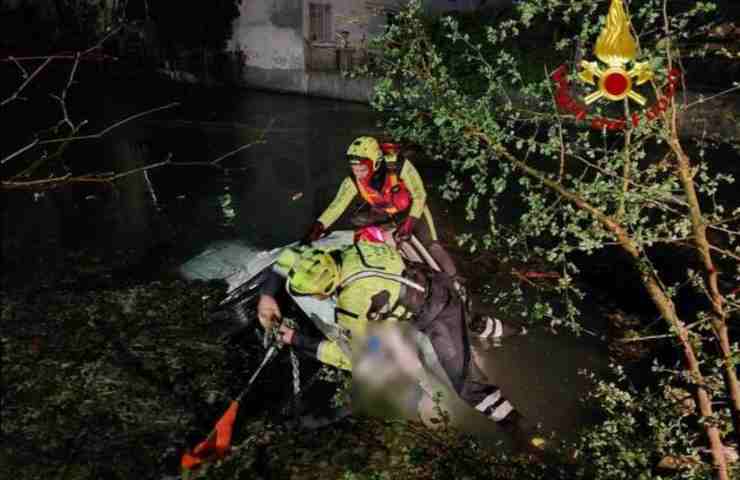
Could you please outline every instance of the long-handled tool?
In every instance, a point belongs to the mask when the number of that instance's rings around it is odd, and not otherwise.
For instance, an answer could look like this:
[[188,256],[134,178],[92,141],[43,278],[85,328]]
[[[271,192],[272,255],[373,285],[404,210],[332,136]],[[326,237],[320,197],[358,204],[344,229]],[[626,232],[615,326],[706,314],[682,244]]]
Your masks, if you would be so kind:
[[411,234],[409,239],[413,247],[424,261],[434,270],[439,272],[441,269],[439,265],[426,248],[418,239],[414,234]]
[[206,440],[200,443],[190,452],[186,452],[181,459],[181,466],[184,471],[190,471],[204,463],[218,459],[224,458],[230,448],[232,432],[238,409],[239,403],[249,391],[255,380],[268,362],[276,355],[280,348],[280,344],[275,339],[268,349],[262,361],[249,380],[246,386],[232,402],[227,410],[216,424]]
[[[415,234],[411,233],[408,240],[411,247],[420,258],[425,263],[431,268],[436,271],[442,271],[437,261],[432,256],[427,249],[421,242]],[[391,214],[389,215],[394,225],[396,230],[400,227],[400,223],[395,215]],[[399,241],[397,247],[401,251],[404,241]]]

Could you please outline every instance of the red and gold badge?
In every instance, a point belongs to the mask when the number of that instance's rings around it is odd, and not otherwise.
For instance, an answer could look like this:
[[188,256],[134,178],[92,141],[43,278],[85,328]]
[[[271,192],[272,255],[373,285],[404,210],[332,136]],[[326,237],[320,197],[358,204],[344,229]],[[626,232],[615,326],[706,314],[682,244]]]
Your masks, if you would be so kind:
[[[635,39],[630,31],[631,27],[623,6],[622,0],[612,0],[606,21],[606,25],[599,35],[594,50],[596,57],[607,66],[607,70],[602,70],[597,62],[582,61],[579,76],[584,82],[593,85],[597,85],[598,89],[584,98],[586,105],[590,104],[602,98],[614,101],[621,100],[628,97],[641,105],[645,105],[646,98],[633,90],[633,85],[641,85],[652,78],[652,72],[647,62],[635,62],[637,47]],[[634,64],[629,71],[625,67],[630,63]]]
[[[577,77],[587,84],[595,86],[596,90],[588,94],[580,101],[571,96],[567,74],[567,69],[564,65],[555,70],[551,76],[557,87],[555,99],[560,108],[575,115],[576,119],[583,120],[588,116],[587,106],[603,98],[612,101],[617,101],[629,98],[641,106],[646,106],[647,98],[633,89],[652,79],[653,73],[648,62],[634,62],[637,55],[637,43],[632,33],[629,19],[625,11],[622,0],[612,0],[607,16],[605,26],[600,33],[594,49],[595,55],[599,61],[581,61]],[[645,116],[649,121],[657,118],[659,114],[667,109],[679,83],[680,71],[673,68],[668,74],[668,82],[662,89],[658,101],[645,112]],[[600,117],[591,118],[591,126],[597,129],[622,130],[630,124],[635,127],[640,123],[640,115],[633,111],[630,118],[622,118],[616,119]]]

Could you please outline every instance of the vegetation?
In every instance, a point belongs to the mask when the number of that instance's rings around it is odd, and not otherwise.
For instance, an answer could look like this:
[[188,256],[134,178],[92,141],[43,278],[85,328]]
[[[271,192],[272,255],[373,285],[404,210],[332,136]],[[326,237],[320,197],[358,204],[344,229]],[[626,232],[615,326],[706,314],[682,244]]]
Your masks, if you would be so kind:
[[[565,63],[575,97],[579,99],[575,59],[595,60],[590,52],[604,24],[608,2],[525,0],[504,17],[496,17],[497,29],[465,16],[433,22],[422,17],[416,0],[375,45],[384,53],[374,72],[380,79],[374,105],[384,114],[388,133],[450,167],[440,191],[449,199],[464,198],[467,218],[486,232],[462,235],[461,243],[479,255],[493,256],[507,273],[534,264],[559,271],[558,285],[548,290],[488,288],[488,301],[551,326],[584,330],[578,308],[595,301],[585,283],[597,255],[616,265],[597,274],[609,280],[620,267],[650,306],[641,322],[613,314],[615,345],[640,345],[652,368],[648,380],[635,378],[627,355],[615,359],[613,379],[590,376],[595,386],[588,400],[601,408],[604,422],[583,432],[578,442],[539,458],[517,457],[456,432],[440,412],[440,427],[432,432],[417,423],[354,417],[317,432],[301,430],[273,407],[291,378],[285,361],[259,380],[256,394],[240,410],[232,454],[193,473],[199,478],[340,478],[345,480],[411,478],[621,479],[626,478],[729,478],[739,470],[725,448],[738,444],[737,338],[740,208],[734,182],[738,163],[735,150],[708,137],[688,142],[678,135],[678,116],[692,110],[673,95],[651,121],[635,103],[597,101],[588,117],[630,118],[638,111],[644,121],[622,130],[594,129],[556,106],[551,72]],[[169,278],[144,282],[127,278],[125,256],[112,266],[85,252],[70,254],[55,274],[40,270],[33,283],[22,286],[4,276],[2,295],[3,397],[0,472],[6,478],[157,478],[177,472],[181,453],[202,439],[259,362],[261,350],[252,342],[218,340],[206,313],[223,294],[223,284],[187,283]],[[712,27],[710,4],[632,0],[628,6],[640,45],[637,60],[649,63],[655,78],[636,89],[654,105],[668,80],[668,72],[691,56],[714,51],[735,62],[733,49],[710,50],[689,35],[706,36]],[[63,116],[52,129],[3,155],[3,189],[42,190],[92,181],[108,185],[136,171],[94,175],[66,162],[64,146],[80,139],[84,122],[68,115],[65,100],[83,55],[73,55],[57,101]],[[222,1],[212,32],[196,34],[151,1],[148,12],[177,45],[220,47],[237,2]],[[543,48],[536,61],[519,46],[528,34],[553,39],[552,51]],[[16,107],[34,79],[25,77],[2,100],[1,108]],[[620,309],[636,314],[629,304],[611,299]],[[335,371],[325,370],[333,383],[343,381]]]
[[[611,251],[616,262],[626,259],[663,325],[658,341],[671,343],[674,353],[655,357],[653,386],[634,392],[625,377],[613,384],[601,379],[594,397],[600,399],[611,421],[587,434],[578,451],[585,465],[597,465],[598,473],[584,466],[584,474],[597,473],[599,478],[648,478],[663,457],[700,460],[682,462],[678,476],[702,478],[710,464],[720,479],[730,475],[723,443],[735,444],[740,425],[740,390],[737,379],[738,346],[730,337],[728,324],[736,314],[740,259],[737,195],[733,195],[735,154],[724,161],[717,157],[719,146],[705,138],[689,145],[679,137],[677,115],[690,107],[665,94],[671,69],[680,67],[686,45],[696,35],[705,35],[711,29],[712,4],[700,2],[688,5],[646,0],[630,2],[628,10],[637,47],[635,62],[646,62],[654,76],[641,91],[662,108],[644,113],[631,101],[593,103],[585,125],[555,102],[557,85],[549,78],[565,58],[575,58],[579,52],[555,56],[543,66],[548,75],[541,79],[522,75],[521,60],[507,48],[539,21],[561,26],[555,50],[567,53],[594,43],[605,24],[608,2],[519,2],[514,16],[489,29],[483,42],[463,32],[457,18],[444,18],[444,42],[420,15],[415,1],[378,42],[385,54],[373,106],[386,114],[385,126],[395,138],[418,145],[430,157],[449,162],[450,170],[442,192],[450,200],[466,195],[467,219],[485,218],[489,232],[481,237],[464,234],[460,240],[471,249],[495,250],[506,263],[546,262],[561,272],[555,301],[550,293],[523,314],[555,326],[564,325],[580,332],[579,301],[587,301],[578,278],[590,254]],[[664,399],[675,388],[688,390],[696,404],[690,415],[666,408]],[[496,292],[491,300],[524,309],[526,304],[510,301],[522,291]],[[633,114],[648,115],[616,129],[595,118],[633,118]],[[563,66],[573,85],[583,65],[569,63]],[[471,71],[484,81],[485,89],[468,87]],[[670,266],[657,260],[667,250],[672,252]],[[513,217],[507,208],[521,209],[510,223],[499,219]],[[580,53],[584,60],[594,60],[588,51]],[[648,415],[659,411],[673,415]],[[688,296],[692,302],[677,303]],[[449,51],[456,51],[451,63]]]
[[[208,319],[191,306],[203,304],[202,298],[217,298],[222,292],[221,285],[188,285],[174,280],[124,287],[109,280],[113,269],[91,256],[69,256],[66,276],[56,279],[53,290],[45,277],[35,287],[15,288],[5,278],[2,296],[3,400],[2,424],[3,445],[0,457],[0,471],[13,478],[145,478],[166,466],[174,468],[175,455],[194,427],[206,420],[195,412],[216,414],[234,374],[222,368],[231,353],[207,336]],[[86,288],[80,279],[85,276],[93,281]],[[236,351],[245,362],[248,351]]]

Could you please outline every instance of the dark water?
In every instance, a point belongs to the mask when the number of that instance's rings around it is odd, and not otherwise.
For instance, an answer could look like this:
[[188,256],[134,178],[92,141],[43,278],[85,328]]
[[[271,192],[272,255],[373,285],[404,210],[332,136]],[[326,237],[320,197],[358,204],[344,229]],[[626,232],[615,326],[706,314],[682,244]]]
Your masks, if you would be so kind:
[[[101,138],[72,143],[63,158],[77,172],[126,171],[171,157],[172,162],[210,162],[260,138],[265,141],[230,156],[220,163],[227,171],[205,166],[167,166],[119,179],[113,189],[101,185],[59,189],[42,194],[14,193],[6,196],[3,223],[12,234],[5,247],[28,252],[31,247],[50,249],[56,244],[66,247],[92,246],[102,251],[134,248],[143,251],[163,243],[174,243],[182,255],[199,251],[212,241],[237,237],[263,247],[273,247],[291,241],[303,234],[315,217],[331,199],[346,170],[343,151],[354,136],[375,132],[375,115],[364,105],[242,90],[210,90],[192,86],[154,82],[142,83],[117,81],[92,91],[85,90],[70,96],[71,118],[90,121],[81,133],[95,133],[126,117],[173,102],[180,102],[180,106],[146,116],[125,124]],[[3,146],[3,155],[25,144],[37,123],[22,121],[14,138]],[[41,148],[15,160],[19,165],[41,154]],[[46,105],[51,118],[55,118],[53,105]]]

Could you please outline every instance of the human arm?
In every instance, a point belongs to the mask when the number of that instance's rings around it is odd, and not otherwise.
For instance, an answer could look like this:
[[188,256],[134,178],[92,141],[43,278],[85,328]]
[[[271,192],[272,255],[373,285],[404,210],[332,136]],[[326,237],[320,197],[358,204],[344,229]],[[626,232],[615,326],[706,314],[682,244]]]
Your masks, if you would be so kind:
[[259,298],[257,309],[257,314],[260,325],[268,332],[275,324],[279,323],[282,315],[279,307],[274,297],[273,296],[261,294]]
[[257,307],[257,314],[259,322],[266,331],[270,329],[275,323],[279,322],[282,315],[279,307],[275,299],[278,291],[280,290],[285,281],[281,275],[271,269],[268,273],[260,288],[260,295]]
[[410,161],[404,161],[399,178],[403,181],[411,196],[412,202],[409,213],[409,217],[420,218],[426,204],[427,194],[422,180],[417,170]]
[[341,184],[334,198],[330,204],[320,216],[319,215],[318,222],[322,224],[325,229],[330,227],[343,213],[347,209],[358,192],[357,188],[353,180],[348,176]]
[[323,339],[306,335],[293,329],[282,326],[279,331],[279,337],[280,341],[286,344],[291,345],[301,352],[326,364],[346,370],[351,371],[351,363],[340,347],[338,343],[327,339]]

